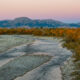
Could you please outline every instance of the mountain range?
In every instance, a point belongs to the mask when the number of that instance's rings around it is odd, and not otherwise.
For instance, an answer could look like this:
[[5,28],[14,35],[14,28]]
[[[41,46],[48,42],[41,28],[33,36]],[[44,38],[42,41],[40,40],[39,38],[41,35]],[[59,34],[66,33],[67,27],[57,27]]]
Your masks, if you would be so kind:
[[70,24],[59,21],[51,19],[43,19],[45,20],[36,19],[34,20],[27,17],[18,17],[20,18],[16,18],[13,20],[4,20],[0,21],[0,27],[5,28],[5,27],[8,28],[13,28],[22,27],[26,27],[30,28],[35,27],[39,28],[42,27],[54,28],[65,27],[80,27],[80,23],[68,23]]

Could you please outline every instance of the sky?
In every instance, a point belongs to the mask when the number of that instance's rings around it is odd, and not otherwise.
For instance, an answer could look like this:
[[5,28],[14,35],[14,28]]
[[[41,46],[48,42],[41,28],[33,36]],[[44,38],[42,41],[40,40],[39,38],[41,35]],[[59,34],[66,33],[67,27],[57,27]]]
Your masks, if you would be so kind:
[[0,0],[0,20],[9,19],[13,19],[17,17],[28,17],[32,19],[53,19],[61,21],[68,23],[76,22],[80,22],[80,0]]

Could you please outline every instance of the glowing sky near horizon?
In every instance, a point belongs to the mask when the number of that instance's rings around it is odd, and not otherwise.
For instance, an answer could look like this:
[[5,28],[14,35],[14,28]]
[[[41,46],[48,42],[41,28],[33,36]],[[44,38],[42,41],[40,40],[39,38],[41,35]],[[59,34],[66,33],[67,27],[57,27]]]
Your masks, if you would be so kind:
[[7,19],[12,19],[18,17],[28,17],[34,19],[54,19],[59,20],[65,22],[80,22],[80,0],[0,0],[0,20]]

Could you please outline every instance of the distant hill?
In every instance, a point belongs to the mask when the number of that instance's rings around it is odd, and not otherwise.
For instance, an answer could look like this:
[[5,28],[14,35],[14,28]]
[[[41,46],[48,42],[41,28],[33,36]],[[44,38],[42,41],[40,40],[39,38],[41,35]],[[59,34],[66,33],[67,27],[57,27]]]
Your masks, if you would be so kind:
[[80,23],[76,24],[72,23],[73,24],[69,24],[58,21],[50,19],[46,19],[42,20],[38,19],[37,20],[33,20],[29,18],[25,17],[20,17],[18,18],[17,18],[13,20],[6,20],[0,21],[0,27],[14,28],[19,27],[31,27],[29,28],[36,27],[47,27],[51,28],[60,27],[80,27]]
[[80,27],[80,23],[72,23],[68,25],[71,27]]

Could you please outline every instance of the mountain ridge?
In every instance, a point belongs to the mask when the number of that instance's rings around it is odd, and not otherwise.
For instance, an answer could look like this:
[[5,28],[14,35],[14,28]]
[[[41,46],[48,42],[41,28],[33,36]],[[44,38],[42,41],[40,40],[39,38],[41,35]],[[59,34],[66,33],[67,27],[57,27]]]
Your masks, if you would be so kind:
[[10,28],[22,27],[26,26],[24,27],[30,27],[30,28],[35,27],[39,28],[37,27],[45,27],[54,28],[58,27],[56,28],[61,27],[80,27],[80,23],[68,23],[70,24],[62,22],[57,20],[49,19],[31,19],[27,17],[20,17],[16,18],[12,20],[0,20],[0,27],[5,28],[3,27]]

